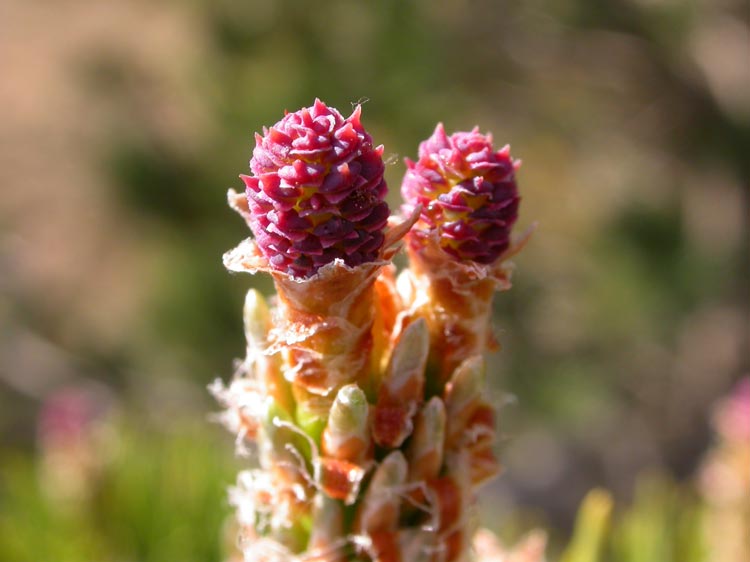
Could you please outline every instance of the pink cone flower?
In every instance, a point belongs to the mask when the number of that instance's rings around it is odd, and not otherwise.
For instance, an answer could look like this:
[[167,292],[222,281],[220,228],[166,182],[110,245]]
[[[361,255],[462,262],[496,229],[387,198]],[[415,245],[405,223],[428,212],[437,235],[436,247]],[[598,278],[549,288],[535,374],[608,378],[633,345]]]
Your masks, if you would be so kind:
[[274,270],[299,278],[310,278],[322,267],[339,259],[350,268],[376,260],[384,242],[384,230],[390,212],[384,198],[388,189],[383,176],[382,146],[373,147],[372,138],[360,124],[360,106],[346,120],[337,110],[316,99],[312,107],[286,114],[284,118],[261,135],[256,135],[256,144],[250,164],[253,176],[241,176],[247,187],[246,191],[251,214],[250,225],[260,249]]
[[416,163],[406,159],[408,169],[402,184],[402,194],[409,208],[422,204],[421,220],[412,232],[411,244],[419,244],[426,237],[434,237],[444,251],[459,260],[488,264],[492,263],[509,247],[511,229],[516,220],[520,200],[515,179],[518,163],[512,160],[507,146],[497,151],[493,148],[491,135],[481,135],[476,128],[470,132],[458,132],[447,137],[442,124],[438,124],[432,136],[419,145],[419,158]]

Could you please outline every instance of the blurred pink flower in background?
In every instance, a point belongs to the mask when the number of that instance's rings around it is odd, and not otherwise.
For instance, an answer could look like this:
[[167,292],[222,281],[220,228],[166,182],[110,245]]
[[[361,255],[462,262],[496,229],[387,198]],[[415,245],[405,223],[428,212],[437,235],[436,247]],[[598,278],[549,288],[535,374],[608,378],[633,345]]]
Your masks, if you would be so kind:
[[114,404],[108,390],[98,386],[67,386],[61,390],[53,392],[43,403],[38,416],[37,435],[40,461],[39,466],[40,487],[61,508],[75,510],[77,505],[87,499],[93,490],[97,476],[111,456],[113,435],[111,428]]
[[750,377],[745,377],[737,383],[730,395],[719,401],[714,412],[713,425],[717,433],[718,441],[709,452],[699,473],[699,486],[706,504],[705,531],[710,560],[718,562],[745,562],[750,559]]

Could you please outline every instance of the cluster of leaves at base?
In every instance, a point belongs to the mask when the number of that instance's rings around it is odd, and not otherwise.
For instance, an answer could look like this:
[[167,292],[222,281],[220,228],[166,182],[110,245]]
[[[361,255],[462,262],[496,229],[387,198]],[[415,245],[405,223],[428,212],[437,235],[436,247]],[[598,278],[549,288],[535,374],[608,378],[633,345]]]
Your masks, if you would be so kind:
[[[216,439],[215,433],[195,424],[170,435],[121,430],[116,456],[93,485],[95,489],[88,502],[66,509],[48,499],[40,488],[34,458],[28,455],[2,453],[3,472],[0,476],[0,560],[11,562],[50,560],[58,562],[88,562],[93,560],[155,562],[178,560],[182,562],[218,562],[227,559],[231,541],[224,542],[219,532],[230,513],[225,500],[225,488],[236,469],[224,455],[225,444]],[[622,508],[615,507],[609,494],[602,490],[592,491],[582,502],[573,535],[560,555],[550,554],[549,560],[563,562],[706,562],[707,558],[701,530],[701,504],[692,490],[663,477],[648,476],[641,479],[631,504]]]

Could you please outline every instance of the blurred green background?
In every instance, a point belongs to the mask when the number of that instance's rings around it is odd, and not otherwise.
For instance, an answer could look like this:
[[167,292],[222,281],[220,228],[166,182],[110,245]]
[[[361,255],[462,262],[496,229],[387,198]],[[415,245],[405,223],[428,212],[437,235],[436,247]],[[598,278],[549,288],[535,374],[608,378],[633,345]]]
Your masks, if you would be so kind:
[[[698,505],[692,483],[711,441],[710,408],[750,366],[750,203],[750,7],[742,0],[587,0],[504,2],[485,0],[178,1],[12,0],[0,6],[0,469],[0,561],[220,561],[232,547],[225,490],[246,460],[234,460],[231,436],[207,419],[217,408],[204,389],[216,376],[227,378],[243,350],[241,304],[248,286],[270,291],[268,279],[231,276],[221,267],[220,255],[250,233],[224,202],[227,187],[239,188],[254,144],[252,133],[319,97],[347,114],[354,102],[363,101],[363,123],[389,156],[390,203],[397,210],[404,156],[415,157],[417,144],[442,120],[449,131],[481,126],[525,162],[518,177],[523,200],[519,228],[539,220],[539,231],[516,261],[515,288],[497,297],[495,325],[504,348],[491,363],[493,394],[503,407],[500,450],[507,470],[484,494],[485,523],[510,541],[535,525],[550,529],[553,554],[568,542],[581,498],[593,487],[610,489],[626,535],[645,536],[673,513]],[[675,550],[629,556],[613,547],[608,559],[653,562],[701,560]]]

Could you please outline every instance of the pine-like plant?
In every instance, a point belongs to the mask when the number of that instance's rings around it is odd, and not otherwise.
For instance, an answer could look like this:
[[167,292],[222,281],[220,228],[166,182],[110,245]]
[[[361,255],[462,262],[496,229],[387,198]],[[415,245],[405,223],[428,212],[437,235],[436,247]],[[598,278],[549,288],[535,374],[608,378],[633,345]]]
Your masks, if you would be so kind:
[[[515,177],[517,166],[506,147],[495,151],[491,138],[474,131],[447,136],[441,124],[420,147],[418,162],[410,162],[403,182],[404,214],[393,218],[385,201],[383,146],[376,146],[360,123],[360,106],[347,118],[317,99],[313,106],[289,114],[257,138],[244,193],[229,192],[229,204],[243,216],[254,235],[223,257],[229,271],[271,274],[277,294],[269,303],[255,290],[248,291],[244,312],[247,353],[228,388],[217,382],[213,390],[226,409],[224,418],[243,448],[249,443],[257,453],[257,467],[242,472],[231,495],[241,530],[240,545],[246,561],[274,562],[299,561],[461,562],[473,559],[472,539],[478,526],[475,508],[478,488],[498,473],[499,465],[493,453],[495,410],[485,394],[484,352],[495,344],[489,327],[493,292],[510,288],[510,258],[525,240],[510,241],[519,201]],[[405,241],[411,265],[397,276],[391,259]]]

